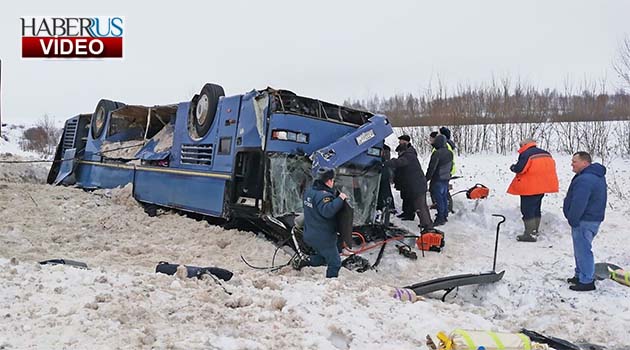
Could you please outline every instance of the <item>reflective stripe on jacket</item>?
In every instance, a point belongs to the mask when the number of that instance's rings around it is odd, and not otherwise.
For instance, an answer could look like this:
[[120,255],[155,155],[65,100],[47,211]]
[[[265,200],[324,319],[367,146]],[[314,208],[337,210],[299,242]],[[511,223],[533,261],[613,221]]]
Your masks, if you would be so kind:
[[537,147],[535,143],[529,143],[519,149],[519,157],[518,162],[509,168],[516,173],[515,177],[507,190],[508,193],[516,195],[534,195],[548,193],[554,193],[559,191],[559,185],[556,170],[555,161],[549,153]]

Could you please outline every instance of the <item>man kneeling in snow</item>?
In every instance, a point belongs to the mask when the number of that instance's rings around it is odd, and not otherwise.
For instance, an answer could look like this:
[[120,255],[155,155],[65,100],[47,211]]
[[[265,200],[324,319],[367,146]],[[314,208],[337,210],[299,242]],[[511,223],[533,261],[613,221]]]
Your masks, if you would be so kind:
[[316,254],[310,256],[308,260],[295,259],[293,263],[293,267],[298,270],[305,266],[320,266],[327,265],[326,278],[337,277],[341,266],[341,260],[339,254],[338,243],[336,214],[341,210],[347,197],[344,193],[340,193],[336,198],[333,187],[335,174],[333,169],[321,168],[317,171],[317,176],[311,188],[307,190],[304,196],[303,206],[304,210],[304,232],[303,236],[305,243],[315,250]]

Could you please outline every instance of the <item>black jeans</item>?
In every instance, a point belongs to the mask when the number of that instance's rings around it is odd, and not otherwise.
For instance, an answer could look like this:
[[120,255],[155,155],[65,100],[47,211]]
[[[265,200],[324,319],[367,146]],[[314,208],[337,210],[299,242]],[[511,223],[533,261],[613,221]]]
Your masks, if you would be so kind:
[[404,216],[413,217],[414,215],[415,210],[416,210],[414,201],[415,199],[414,197],[409,195],[408,193],[401,191],[402,207],[402,211],[404,215]]
[[545,194],[539,194],[536,195],[521,196],[521,212],[523,216],[523,220],[527,220],[535,218],[541,218],[541,208],[542,200]]

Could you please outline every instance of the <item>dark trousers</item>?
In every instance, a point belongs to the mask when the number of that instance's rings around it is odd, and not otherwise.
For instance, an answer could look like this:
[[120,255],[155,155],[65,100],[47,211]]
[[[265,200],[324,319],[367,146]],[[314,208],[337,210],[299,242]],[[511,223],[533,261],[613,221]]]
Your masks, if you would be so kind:
[[535,218],[541,218],[541,208],[542,200],[545,194],[539,194],[537,195],[521,196],[521,212],[523,216],[523,221]]
[[339,236],[336,242],[312,242],[305,239],[305,243],[315,250],[316,254],[309,256],[309,266],[327,266],[326,275],[327,278],[333,278],[338,277],[338,274],[341,267],[340,249],[341,245],[341,240]]
[[434,190],[435,192],[434,186],[434,182],[432,181],[430,181],[428,190],[430,195],[431,201],[432,204],[436,204],[436,200],[433,194]]
[[384,168],[382,172],[379,187],[379,192],[377,198],[377,209],[381,209],[385,207],[387,203],[387,199],[391,199],[390,209],[395,209],[394,205],[393,198],[391,190],[390,177],[390,169]]
[[424,229],[429,229],[433,228],[433,225],[429,211],[426,198],[426,193],[422,193],[422,194],[416,197],[414,201],[414,205],[416,213],[418,216],[420,224]]
[[432,180],[430,188],[431,190],[431,194],[435,199],[437,207],[437,218],[443,220],[447,218],[448,214],[448,180]]
[[402,211],[404,215],[404,216],[413,217],[414,215],[415,209],[416,211],[414,202],[415,198],[407,193],[403,191],[401,191],[402,207]]

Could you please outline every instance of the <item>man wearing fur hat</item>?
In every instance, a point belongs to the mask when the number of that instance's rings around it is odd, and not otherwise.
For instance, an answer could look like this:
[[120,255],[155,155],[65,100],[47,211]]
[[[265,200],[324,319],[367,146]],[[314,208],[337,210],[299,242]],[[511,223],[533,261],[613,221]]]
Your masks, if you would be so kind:
[[303,203],[304,215],[304,242],[316,251],[316,254],[312,255],[306,260],[302,260],[296,257],[293,262],[293,267],[298,270],[305,266],[322,266],[327,265],[326,278],[338,277],[338,273],[341,267],[341,260],[339,255],[336,214],[341,210],[347,197],[345,193],[339,193],[337,197],[333,188],[335,173],[333,169],[327,168],[320,168],[317,172],[315,179],[311,188],[305,192]]
[[[413,194],[406,182],[407,175],[405,170],[400,168],[394,168],[394,181],[395,189],[399,190],[402,203],[402,212],[397,217],[405,221],[412,221],[415,217],[415,208]],[[403,153],[411,151],[416,152],[415,149],[411,143],[411,139],[409,135],[402,135],[398,137],[399,143],[395,150],[400,158]]]
[[403,202],[403,214],[409,215],[401,217],[404,220],[413,220],[416,214],[418,215],[421,227],[425,230],[433,229],[433,224],[431,220],[426,200],[427,185],[424,173],[418,160],[415,148],[411,144],[409,135],[403,135],[399,137],[400,142],[398,158],[387,161],[383,164],[387,167],[395,169],[395,177],[398,182]]

